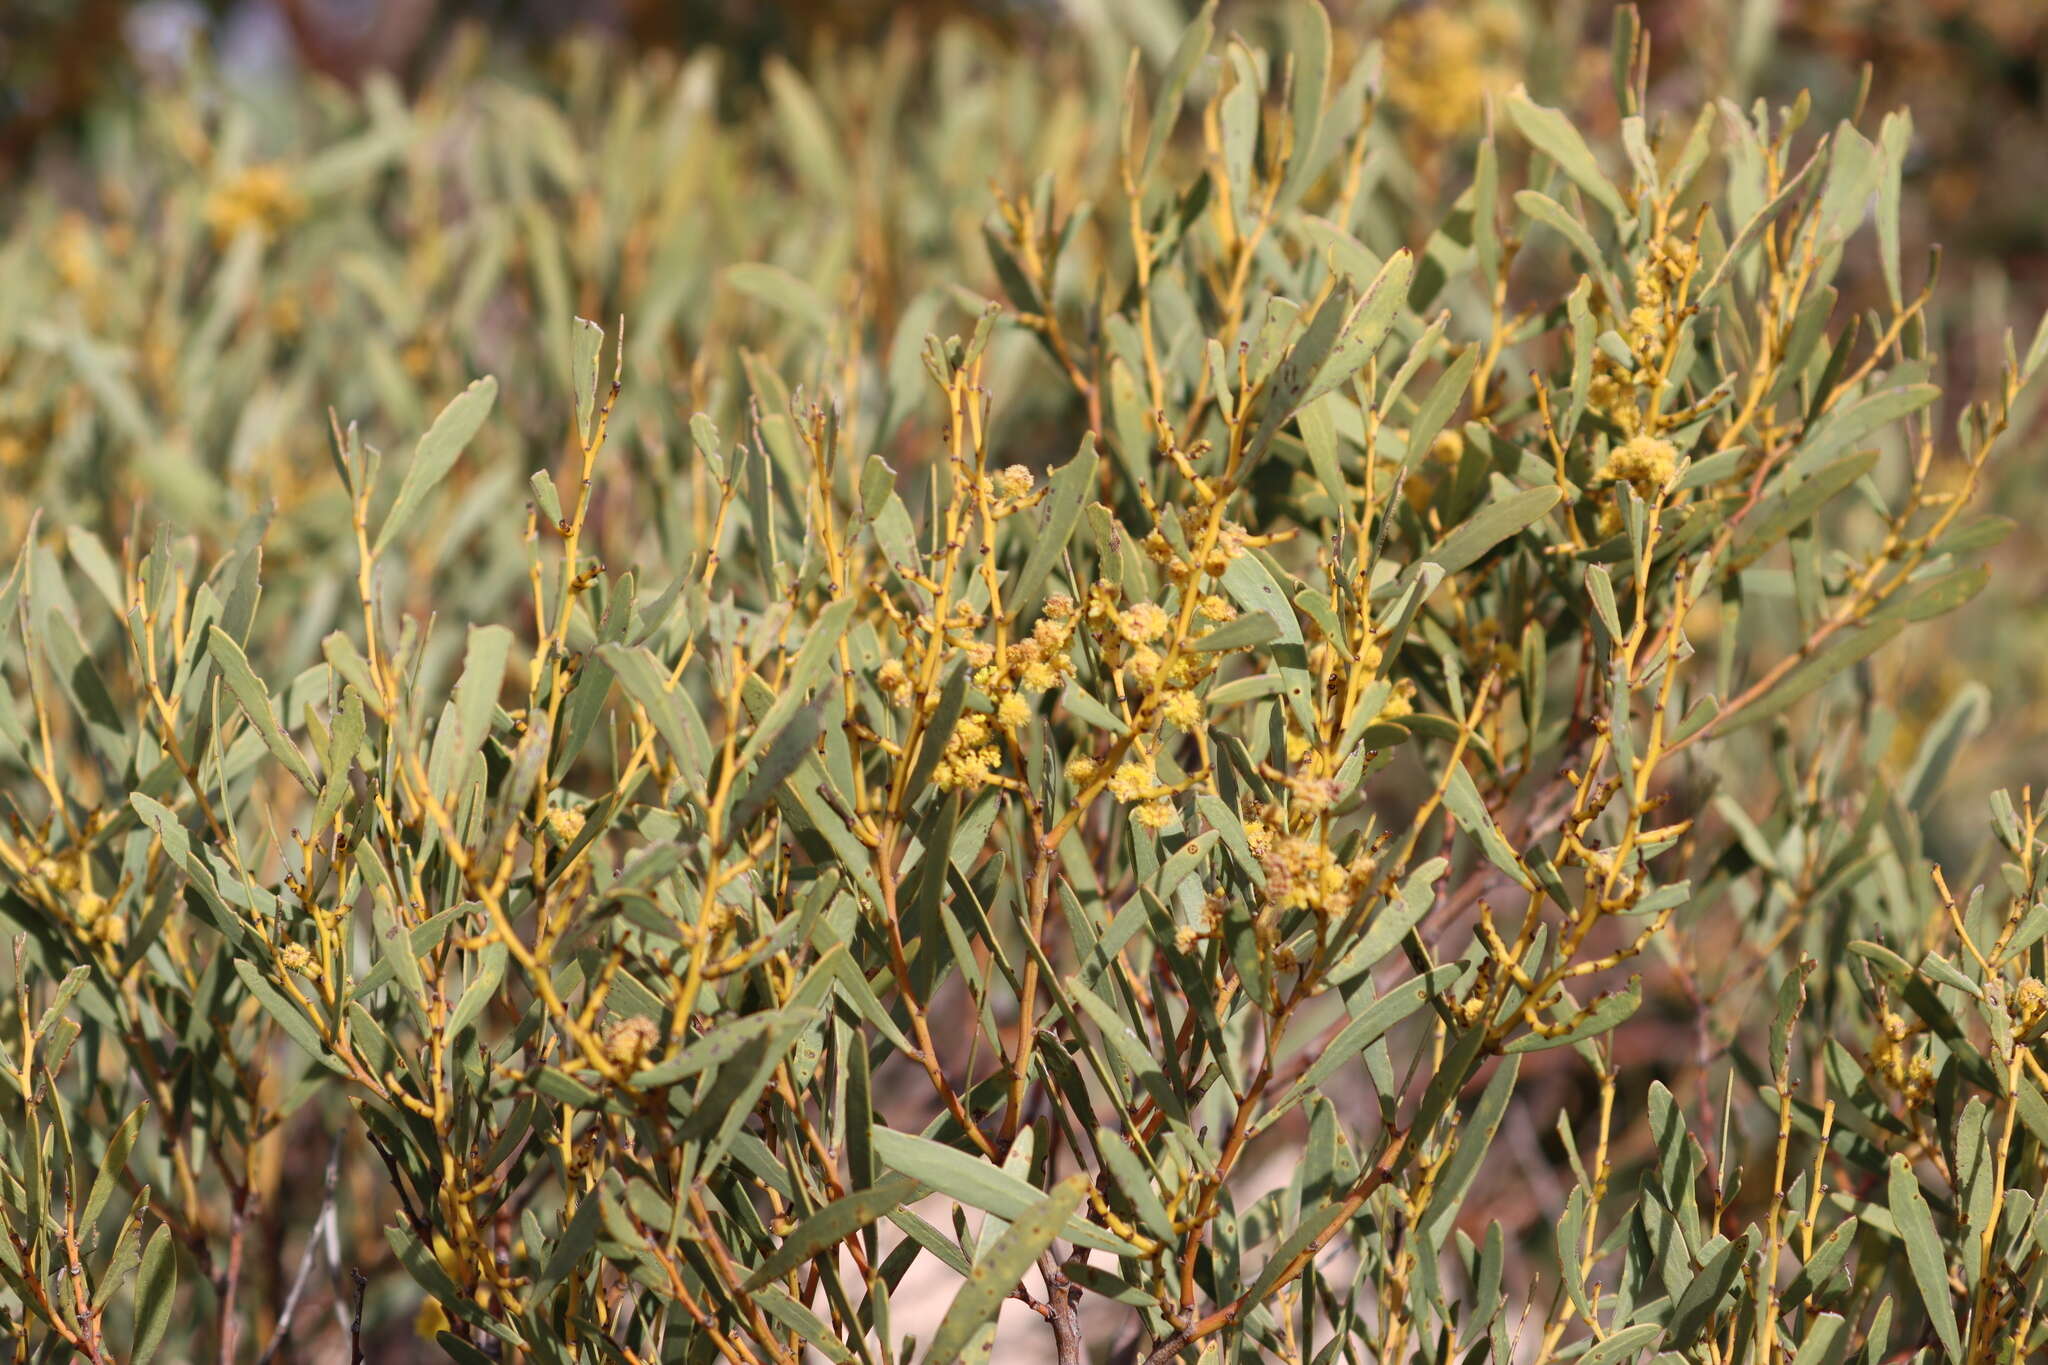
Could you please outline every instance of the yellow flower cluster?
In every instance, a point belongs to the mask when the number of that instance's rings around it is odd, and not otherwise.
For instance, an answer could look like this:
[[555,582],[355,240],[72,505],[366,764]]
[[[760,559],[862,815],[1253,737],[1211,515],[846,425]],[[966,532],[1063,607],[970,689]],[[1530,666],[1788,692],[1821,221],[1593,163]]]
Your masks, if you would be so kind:
[[1628,483],[1639,496],[1647,500],[1661,490],[1676,470],[1677,451],[1670,441],[1639,432],[1610,451],[1598,472],[1602,480]]
[[908,670],[901,660],[891,658],[882,663],[876,672],[876,682],[883,692],[898,706],[908,705],[912,697],[913,684]]
[[1602,350],[1595,353],[1595,373],[1588,390],[1588,406],[1630,437],[1644,431],[1643,391],[1654,385],[1670,339],[1686,315],[1676,292],[1699,266],[1698,250],[1691,242],[1669,237],[1655,247],[1636,275],[1634,286],[1635,306],[1630,310],[1624,331],[1634,366],[1624,366]]
[[1035,481],[1034,475],[1026,466],[1013,464],[996,473],[991,480],[992,487],[998,497],[1009,502],[1020,502],[1031,495]]
[[[1157,646],[1164,642],[1173,626],[1173,616],[1157,603],[1141,602],[1123,608],[1118,587],[1099,581],[1091,586],[1083,615],[1108,667],[1122,673],[1127,683],[1148,691],[1159,690],[1161,711],[1170,706],[1175,714],[1188,720],[1187,728],[1200,721],[1200,701],[1191,694],[1213,669],[1215,659],[1210,655],[1183,650],[1162,652]],[[1196,708],[1192,713],[1180,698],[1184,693]]]
[[83,890],[75,897],[74,906],[79,924],[91,939],[104,945],[117,946],[126,941],[126,924],[107,899],[90,890]]
[[310,977],[317,977],[319,973],[318,965],[311,951],[303,944],[295,941],[284,944],[279,953],[278,962],[289,972]]
[[546,817],[546,827],[549,837],[557,844],[564,847],[573,844],[583,831],[586,819],[582,810],[564,807],[555,807],[548,811]]
[[1444,5],[1427,4],[1410,7],[1390,21],[1383,32],[1386,99],[1416,127],[1438,142],[1472,130],[1478,123],[1486,94],[1508,88],[1524,37],[1520,16],[1502,4],[1485,4],[1469,15]]
[[660,1039],[659,1027],[651,1020],[641,1015],[613,1019],[607,1026],[601,1038],[605,1053],[612,1062],[628,1070],[635,1069]]
[[2008,1011],[2013,1021],[2022,1032],[2029,1030],[2048,1016],[2048,986],[2036,977],[2028,976],[2014,989],[2008,1005]]
[[[970,712],[961,716],[932,774],[940,788],[975,790],[992,782],[1001,766],[1003,755],[998,732],[1013,734],[1028,722],[1032,713],[1028,697],[1051,689],[1074,671],[1070,647],[1079,612],[1070,597],[1058,594],[1049,600],[1031,635],[1000,650],[984,641],[972,641],[964,646],[976,687],[990,700],[989,713]],[[899,705],[909,701],[912,688],[907,671],[893,659],[878,669],[877,682]]]
[[[1192,560],[1205,537],[1208,512],[1190,507],[1177,513],[1182,541],[1190,549],[1183,551],[1157,526],[1140,543],[1150,558],[1163,566],[1173,582],[1183,585],[1195,577],[1197,567]],[[1219,527],[1214,545],[1202,557],[1200,571],[1210,577],[1220,577],[1232,562],[1252,547],[1268,544],[1274,538],[1253,535],[1237,522],[1225,520]]]
[[267,238],[304,213],[304,201],[282,168],[265,163],[246,167],[229,182],[215,189],[208,197],[203,213],[218,242],[229,241],[245,228],[254,227]]
[[[1134,746],[1131,756],[1121,763],[1109,777],[1106,786],[1112,798],[1123,804],[1133,806],[1132,818],[1145,827],[1158,831],[1173,822],[1177,815],[1171,801],[1172,790],[1161,784],[1154,768],[1152,756],[1139,746]],[[1101,774],[1101,767],[1094,758],[1078,754],[1065,765],[1066,776],[1077,789],[1092,783]]]
[[59,220],[51,236],[48,248],[49,259],[58,277],[66,287],[74,291],[81,291],[90,286],[98,275],[100,258],[94,233],[89,222],[83,214],[74,211],[65,213]]
[[943,790],[975,790],[987,785],[1001,766],[1003,752],[995,740],[995,726],[990,716],[970,712],[961,715],[932,774],[933,782]]
[[1355,894],[1372,876],[1371,859],[1364,859],[1358,868],[1346,867],[1320,838],[1309,832],[1294,833],[1284,810],[1258,806],[1244,823],[1247,841],[1265,876],[1265,899],[1268,905],[1283,910],[1308,909],[1325,916],[1339,916],[1349,909]]
[[1935,1080],[1930,1059],[1912,1042],[1912,1030],[1903,1018],[1894,1012],[1887,1010],[1880,1016],[1880,1031],[1869,1058],[1870,1068],[1896,1091],[1908,1111],[1921,1107],[1931,1098]]
[[112,903],[93,889],[83,850],[74,850],[60,855],[42,857],[33,868],[34,876],[41,882],[44,902],[53,909],[68,907],[71,922],[84,937],[101,945],[116,946],[125,941],[127,925]]

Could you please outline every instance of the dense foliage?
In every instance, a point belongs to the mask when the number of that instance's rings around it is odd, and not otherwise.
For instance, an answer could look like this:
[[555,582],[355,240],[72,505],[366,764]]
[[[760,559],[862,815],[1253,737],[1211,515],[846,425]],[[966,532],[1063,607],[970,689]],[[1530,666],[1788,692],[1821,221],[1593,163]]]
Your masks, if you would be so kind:
[[[1871,667],[1979,594],[2008,523],[1976,505],[2048,343],[2006,341],[1971,402],[1945,398],[1928,315],[1935,271],[1901,250],[1907,113],[1813,126],[1808,100],[1646,113],[1647,44],[1622,10],[1611,56],[1614,135],[1593,135],[1509,77],[1529,39],[1508,11],[1409,10],[1367,43],[1304,2],[1263,38],[1220,37],[1208,10],[1153,65],[1132,61],[1114,127],[953,36],[868,51],[823,91],[771,64],[762,119],[723,124],[711,58],[608,75],[589,48],[558,100],[455,68],[420,97],[312,95],[284,131],[187,93],[98,129],[96,209],[29,208],[0,263],[0,453],[17,553],[0,592],[0,913],[15,931],[0,1160],[0,1320],[19,1360],[270,1359],[406,1315],[456,1361],[949,1361],[1008,1345],[1038,1360],[2019,1362],[2048,1348],[2045,813],[1996,793],[1986,885],[1950,884],[1921,834],[1984,698],[1968,688],[1906,739]],[[901,93],[915,66],[943,119]]]

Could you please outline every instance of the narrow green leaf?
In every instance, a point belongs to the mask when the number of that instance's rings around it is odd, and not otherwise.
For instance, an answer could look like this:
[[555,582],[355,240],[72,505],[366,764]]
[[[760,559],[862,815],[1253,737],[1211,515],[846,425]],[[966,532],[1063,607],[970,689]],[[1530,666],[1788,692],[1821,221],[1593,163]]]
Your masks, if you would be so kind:
[[1961,1340],[1948,1281],[1947,1256],[1917,1178],[1904,1157],[1895,1153],[1889,1160],[1887,1204],[1905,1249],[1911,1274],[1933,1326],[1950,1360],[1964,1359]]
[[[1014,1222],[1026,1216],[1040,1200],[1040,1192],[1022,1179],[979,1158],[936,1141],[890,1129],[880,1129],[874,1134],[875,1155],[889,1166],[966,1205]],[[1121,1255],[1135,1254],[1135,1248],[1122,1239],[1078,1219],[1070,1219],[1058,1234],[1080,1245]]]
[[1427,557],[1448,573],[1455,573],[1470,566],[1500,543],[1521,532],[1548,514],[1561,498],[1560,490],[1553,485],[1521,490],[1488,504],[1453,530]]
[[1634,1014],[1642,1003],[1642,981],[1640,975],[1632,975],[1626,988],[1606,996],[1573,1018],[1563,1031],[1551,1035],[1530,1034],[1515,1040],[1504,1049],[1507,1054],[1515,1055],[1575,1044],[1609,1032]]
[[1044,507],[1034,528],[1026,561],[1004,590],[1004,606],[1020,615],[1035,606],[1046,578],[1062,556],[1090,491],[1094,488],[1098,457],[1093,432],[1085,436],[1075,457],[1052,476]]
[[[577,317],[572,335],[571,380],[580,438],[586,449],[592,442],[600,381],[600,363],[604,332],[597,323]],[[551,480],[543,471],[535,476],[534,488],[544,507],[553,504],[552,518],[561,520],[561,511]]]
[[148,1106],[146,1101],[137,1105],[117,1128],[109,1139],[80,1219],[82,1228],[93,1228],[119,1180]]
[[794,660],[783,679],[782,690],[764,715],[736,761],[743,769],[775,740],[806,700],[811,689],[821,681],[834,660],[852,614],[859,602],[850,596],[830,604],[814,619]]
[[496,994],[505,974],[509,952],[502,943],[494,941],[486,946],[480,955],[477,972],[449,1014],[445,1030],[448,1037],[453,1038],[477,1019]]
[[318,794],[319,786],[306,760],[279,725],[272,711],[268,691],[252,670],[240,646],[217,626],[211,626],[208,635],[209,650],[237,704],[250,721],[268,749],[310,793]]
[[1553,161],[1585,192],[1602,205],[1618,223],[1630,217],[1621,196],[1600,170],[1586,142],[1565,114],[1555,109],[1537,105],[1519,90],[1506,101],[1507,113],[1529,142]]
[[159,1224],[143,1251],[135,1291],[135,1334],[128,1365],[148,1365],[161,1344],[175,1306],[177,1275],[175,1248],[168,1228]]
[[925,1358],[927,1365],[949,1365],[965,1351],[981,1328],[995,1317],[1004,1300],[1061,1232],[1086,1198],[1088,1178],[1080,1173],[1066,1178],[1010,1225],[973,1267],[937,1329]]
[[308,1016],[273,986],[252,963],[239,958],[234,961],[234,970],[244,985],[283,1030],[289,1038],[311,1057],[340,1074],[346,1074],[346,1069],[328,1053],[318,1030]]
[[1205,0],[1203,6],[1181,35],[1155,98],[1145,154],[1136,180],[1141,188],[1148,182],[1179,118],[1189,82],[1207,53],[1214,37],[1213,19],[1217,0]]
[[480,428],[495,400],[497,386],[494,378],[488,376],[471,384],[445,407],[419,441],[395,499],[375,542],[373,553],[380,554],[410,519],[417,514],[426,497],[450,471],[460,454]]
[[848,1238],[888,1214],[915,1201],[925,1188],[916,1178],[900,1175],[886,1178],[873,1187],[855,1191],[817,1210],[790,1232],[772,1254],[748,1278],[742,1288],[750,1291],[777,1279],[821,1253],[830,1251]]
[[1629,1326],[1612,1332],[1591,1347],[1579,1359],[1579,1365],[1617,1365],[1621,1362],[1632,1360],[1643,1350],[1660,1342],[1665,1330],[1654,1322]]

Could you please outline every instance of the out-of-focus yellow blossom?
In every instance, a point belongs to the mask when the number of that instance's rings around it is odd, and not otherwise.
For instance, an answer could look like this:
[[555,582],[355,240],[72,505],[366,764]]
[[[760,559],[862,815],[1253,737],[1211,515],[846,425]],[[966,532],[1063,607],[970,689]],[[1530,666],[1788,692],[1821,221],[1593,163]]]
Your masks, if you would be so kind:
[[1513,66],[1525,41],[1519,17],[1504,5],[1484,4],[1474,10],[1427,3],[1407,8],[1388,23],[1383,33],[1387,100],[1415,126],[1434,140],[1443,141],[1476,127],[1486,94],[1507,89],[1515,79]]
[[203,216],[219,242],[230,240],[246,228],[255,227],[265,238],[273,235],[304,213],[304,201],[282,168],[265,162],[246,167],[225,184],[216,188],[208,197]]

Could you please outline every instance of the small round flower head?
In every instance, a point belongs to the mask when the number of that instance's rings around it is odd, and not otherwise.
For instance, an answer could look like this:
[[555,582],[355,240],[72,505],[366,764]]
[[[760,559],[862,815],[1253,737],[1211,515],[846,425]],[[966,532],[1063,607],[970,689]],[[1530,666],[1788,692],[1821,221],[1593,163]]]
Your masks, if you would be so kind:
[[67,892],[79,884],[78,866],[70,860],[45,857],[38,862],[36,870],[55,892]]
[[1461,432],[1446,430],[1438,434],[1432,441],[1429,452],[1432,459],[1447,465],[1456,465],[1465,452],[1465,439]]
[[1238,613],[1236,607],[1226,598],[1217,594],[1206,594],[1197,605],[1197,611],[1204,619],[1215,622],[1227,622],[1234,619]]
[[1629,402],[1632,396],[1626,386],[1611,374],[1598,372],[1591,380],[1588,387],[1587,403],[1592,410],[1611,417],[1625,402]]
[[987,717],[971,713],[962,717],[939,762],[933,768],[932,781],[941,788],[975,790],[988,784],[1002,761],[1001,750],[991,743],[991,727]]
[[1085,755],[1075,755],[1068,760],[1064,767],[1065,776],[1077,787],[1085,786],[1094,779],[1098,770],[1098,764],[1092,757]]
[[898,705],[907,704],[910,698],[912,683],[907,669],[900,660],[890,659],[883,662],[877,671],[876,682],[883,692]]
[[993,479],[999,496],[1014,500],[1028,496],[1032,489],[1034,481],[1032,473],[1027,467],[1020,464],[1013,464],[1000,471]]
[[2030,1028],[2048,1014],[2048,987],[2038,978],[2028,976],[2022,980],[2014,990],[2009,1008],[2012,1016],[2022,1029]]
[[1914,1057],[1907,1070],[1906,1081],[1904,1089],[1906,1099],[1909,1105],[1916,1106],[1924,1102],[1934,1089],[1935,1077],[1931,1063],[1926,1056]]
[[635,1067],[659,1041],[659,1027],[651,1020],[641,1016],[614,1019],[605,1029],[602,1040],[606,1054],[614,1063],[627,1068]]
[[1664,486],[1675,471],[1677,452],[1671,442],[1640,432],[1609,452],[1600,472],[1602,478],[1629,483],[1640,496],[1648,497]]
[[1201,723],[1204,713],[1200,698],[1190,691],[1180,690],[1166,694],[1161,704],[1161,714],[1165,720],[1183,730],[1191,730]]
[[1162,662],[1161,656],[1148,646],[1141,647],[1133,652],[1126,665],[1127,670],[1132,677],[1142,684],[1149,685],[1157,678]]
[[1343,786],[1335,777],[1316,776],[1296,779],[1289,784],[1297,801],[1310,809],[1321,810],[1334,806],[1343,797]]
[[1118,618],[1118,629],[1125,639],[1134,644],[1145,644],[1160,639],[1169,629],[1170,620],[1163,608],[1155,603],[1140,602],[1122,611]]
[[1184,954],[1192,952],[1202,939],[1202,932],[1194,926],[1184,925],[1176,928],[1175,939],[1176,948]]
[[1029,718],[1031,713],[1029,704],[1018,693],[1012,692],[1004,696],[998,704],[996,713],[998,723],[1005,731],[1013,731],[1025,724]]
[[233,179],[210,194],[202,211],[218,242],[229,240],[245,228],[253,227],[266,237],[303,213],[304,201],[283,170],[276,165],[262,164],[246,168]]
[[566,846],[574,842],[581,834],[585,825],[585,815],[581,810],[564,807],[557,807],[549,810],[546,817],[546,825],[549,836],[559,845]]
[[1043,606],[1043,613],[1054,621],[1069,621],[1075,616],[1077,609],[1076,603],[1072,597],[1063,593],[1055,593],[1048,597]]
[[279,953],[279,963],[288,971],[301,975],[314,976],[318,974],[317,964],[312,953],[303,943],[289,942],[283,946]]
[[1143,798],[1155,786],[1155,778],[1149,763],[1132,760],[1124,762],[1116,771],[1109,782],[1109,791],[1116,800],[1126,803],[1134,802]]
[[91,890],[80,890],[74,900],[74,907],[80,921],[93,939],[102,944],[117,945],[125,940],[126,926],[122,916],[114,912],[111,902]]
[[1654,357],[1661,354],[1664,340],[1663,327],[1664,317],[1660,308],[1644,305],[1631,309],[1628,341],[1631,351],[1638,356]]
[[1033,693],[1046,691],[1058,683],[1060,676],[1060,670],[1057,664],[1041,660],[1035,660],[1026,664],[1019,676],[1019,684],[1025,690]]
[[1156,799],[1137,805],[1132,812],[1132,818],[1142,826],[1155,831],[1165,828],[1175,820],[1175,811],[1171,801]]

